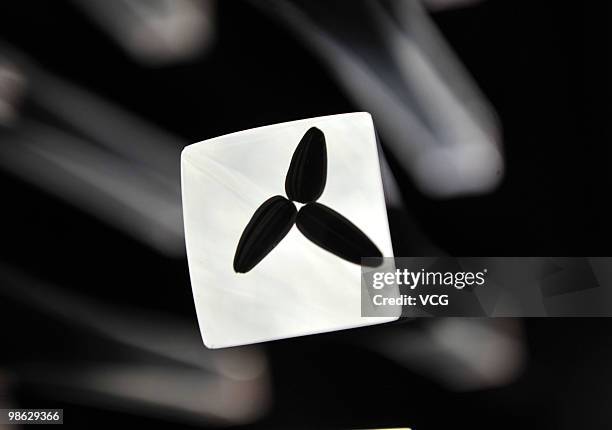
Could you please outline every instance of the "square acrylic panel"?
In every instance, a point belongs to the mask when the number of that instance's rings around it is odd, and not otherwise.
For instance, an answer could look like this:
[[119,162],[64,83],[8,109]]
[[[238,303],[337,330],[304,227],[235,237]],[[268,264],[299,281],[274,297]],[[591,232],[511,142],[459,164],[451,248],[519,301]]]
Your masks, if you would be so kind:
[[[338,257],[307,239],[295,225],[270,253],[247,273],[236,273],[233,264],[237,246],[245,228],[260,205],[272,196],[286,196],[285,179],[295,150],[305,133],[312,127],[320,129],[325,135],[327,157],[327,177],[323,193],[317,201],[340,213],[367,235],[385,257],[393,257],[379,164],[375,131],[371,116],[367,113],[351,113],[302,120],[266,126],[230,134],[189,145],[183,150],[181,159],[183,212],[187,252],[192,287],[198,319],[204,343],[211,348],[226,347],[351,328],[393,321],[397,317],[361,317],[361,269],[359,265]],[[297,210],[303,206],[295,203]]]

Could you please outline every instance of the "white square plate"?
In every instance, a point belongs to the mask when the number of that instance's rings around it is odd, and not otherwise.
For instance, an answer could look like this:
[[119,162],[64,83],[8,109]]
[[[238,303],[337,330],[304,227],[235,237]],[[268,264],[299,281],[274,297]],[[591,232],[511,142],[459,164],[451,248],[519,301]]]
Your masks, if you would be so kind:
[[242,131],[192,144],[183,149],[181,160],[183,211],[187,251],[192,287],[201,333],[205,344],[210,348],[219,348],[344,329],[393,321],[397,317],[361,317],[361,270],[359,265],[345,261],[312,243],[294,226],[284,239],[252,270],[244,274],[235,273],[233,269],[234,254],[241,235],[256,209],[267,199],[276,195],[285,196],[285,178],[295,149],[306,131],[315,126],[324,132],[327,146],[327,181],[323,194],[318,200],[346,217],[366,234],[376,245],[385,257],[393,256],[378,158],[375,132],[371,116],[367,113],[350,113],[289,122]]

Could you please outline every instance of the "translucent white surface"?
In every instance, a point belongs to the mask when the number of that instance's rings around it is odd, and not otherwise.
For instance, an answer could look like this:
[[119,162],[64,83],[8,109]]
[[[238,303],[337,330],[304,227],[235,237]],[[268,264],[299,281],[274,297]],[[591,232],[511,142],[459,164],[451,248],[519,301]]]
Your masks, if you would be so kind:
[[183,204],[186,241],[191,280],[202,337],[207,347],[218,348],[343,329],[391,321],[397,318],[361,318],[361,271],[359,266],[343,260],[311,243],[294,227],[275,249],[247,274],[235,274],[232,265],[236,246],[244,228],[259,205],[271,196],[284,194],[285,177],[294,150],[304,133],[312,126],[320,128],[326,135],[328,161],[327,184],[319,201],[345,216],[373,240],[384,256],[393,256],[385,205],[373,123],[369,113],[353,113],[302,120],[252,129],[196,143],[185,148],[181,158]]

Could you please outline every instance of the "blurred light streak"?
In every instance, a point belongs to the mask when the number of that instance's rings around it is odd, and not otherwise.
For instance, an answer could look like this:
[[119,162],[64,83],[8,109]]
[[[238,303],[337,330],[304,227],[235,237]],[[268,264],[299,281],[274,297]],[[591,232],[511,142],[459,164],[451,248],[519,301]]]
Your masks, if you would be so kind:
[[388,208],[401,208],[403,205],[403,199],[399,185],[380,146],[380,143],[378,143],[379,152],[378,150],[381,175],[385,196],[385,202]]
[[172,366],[159,366],[139,362],[135,364],[112,363],[108,364],[82,364],[68,367],[58,366],[46,366],[40,363],[34,363],[23,367],[22,383],[34,384],[43,392],[47,392],[55,399],[64,399],[70,402],[88,405],[187,423],[226,426],[248,424],[260,418],[268,408],[267,390],[259,380],[235,382],[229,379],[197,370]]
[[14,122],[17,116],[18,105],[20,100],[25,89],[25,79],[15,65],[0,56],[0,126],[9,126]]
[[[21,364],[15,368],[18,382],[36,384],[53,392],[54,398],[62,397],[71,402],[95,405],[175,419],[179,421],[211,422],[219,424],[239,424],[251,422],[266,412],[270,402],[270,391],[267,361],[263,352],[258,347],[247,347],[216,351],[206,349],[202,346],[197,327],[170,315],[108,305],[65,292],[60,289],[29,277],[4,264],[0,264],[0,294],[19,302],[51,317],[60,319],[102,336],[110,341],[132,347],[136,349],[129,361],[105,362],[78,362],[70,366],[36,361]],[[154,356],[170,359],[161,366]],[[136,351],[144,351],[153,355],[149,356]]]
[[370,429],[373,430],[411,430],[411,429],[407,427],[403,427],[401,428],[382,428]]
[[214,20],[215,4],[212,0],[73,0],[130,55],[142,63],[152,66],[162,66],[191,59],[207,50],[212,43],[215,35],[215,24]]
[[401,193],[401,190],[384,154],[379,145],[379,160],[384,191],[390,230],[392,238],[394,255],[441,255],[443,251],[426,236],[422,229],[412,215]]
[[519,321],[511,319],[479,319],[457,318],[439,318],[428,323],[422,331],[402,329],[398,327],[389,330],[381,336],[370,342],[369,346],[391,360],[403,366],[412,368],[436,380],[449,389],[456,391],[469,391],[487,389],[506,385],[514,381],[523,371],[527,357]]
[[[0,134],[3,143],[0,147],[0,167],[27,181],[48,191],[169,256],[182,256],[184,252],[180,190],[180,152],[185,143],[129,113],[99,98],[44,72],[26,61],[20,59],[11,63],[20,77],[12,81],[26,82],[27,90],[22,94],[20,115],[4,128],[0,127]],[[11,52],[12,58],[21,58]],[[6,98],[0,98],[1,106]],[[15,104],[9,100],[5,104]]]
[[435,11],[439,11],[453,9],[457,9],[472,6],[482,2],[482,0],[423,0],[424,5],[426,6],[428,10]]
[[[348,3],[332,2],[325,5],[295,1],[266,0],[251,2],[280,20],[296,33],[328,66],[356,103],[373,114],[385,143],[397,159],[412,175],[421,190],[433,196],[443,197],[484,192],[496,186],[502,175],[503,163],[497,119],[486,101],[444,41],[419,2],[412,0],[394,1],[392,10],[388,10],[379,2],[356,1]],[[326,10],[328,4],[334,5],[346,12],[340,21],[332,19],[338,12],[332,8]]]

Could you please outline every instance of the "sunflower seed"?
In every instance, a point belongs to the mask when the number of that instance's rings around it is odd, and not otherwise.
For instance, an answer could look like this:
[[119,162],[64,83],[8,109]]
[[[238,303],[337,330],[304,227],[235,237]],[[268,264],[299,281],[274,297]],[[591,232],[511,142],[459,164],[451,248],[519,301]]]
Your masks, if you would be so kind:
[[274,196],[266,201],[257,209],[241,235],[236,251],[233,264],[234,271],[238,273],[245,273],[249,271],[259,263],[267,254],[271,252],[290,230],[294,224],[297,211],[294,204],[282,196]]
[[[296,217],[296,225],[303,235],[317,245],[341,258],[351,262],[375,267],[382,264],[382,254],[376,246],[363,232],[346,218],[330,208],[319,203],[309,203],[301,208]],[[373,257],[368,259],[362,263],[362,257]]]
[[294,153],[286,176],[285,187],[287,197],[291,200],[303,203],[313,202],[319,198],[323,192],[326,183],[327,173],[327,160],[326,143],[324,133],[316,127],[311,127],[304,135],[300,141]]

